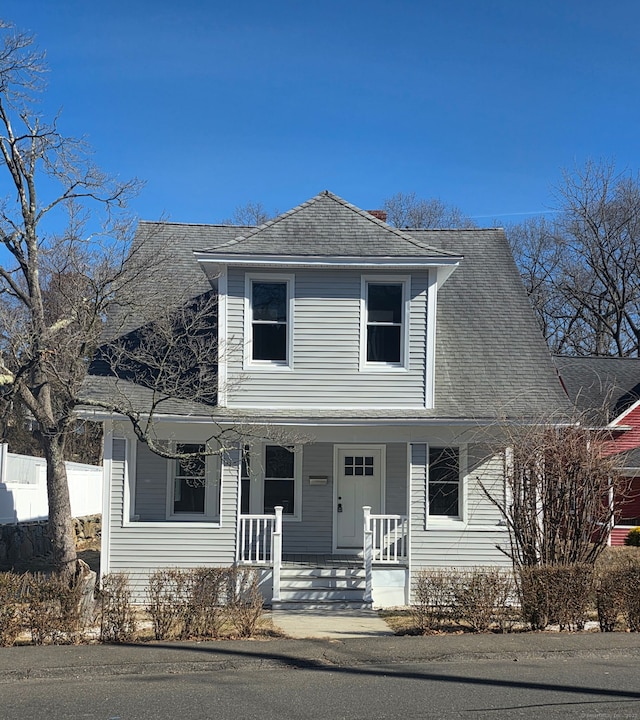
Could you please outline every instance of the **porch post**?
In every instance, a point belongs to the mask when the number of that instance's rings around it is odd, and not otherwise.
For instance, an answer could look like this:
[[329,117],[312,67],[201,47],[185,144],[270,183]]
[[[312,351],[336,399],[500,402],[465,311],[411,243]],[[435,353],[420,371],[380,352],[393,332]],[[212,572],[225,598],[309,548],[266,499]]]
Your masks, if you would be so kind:
[[275,602],[280,600],[280,581],[282,557],[282,518],[283,506],[275,506],[275,523],[272,538],[272,567],[273,581],[272,598]]
[[364,558],[365,580],[366,585],[365,588],[364,600],[367,604],[372,602],[372,569],[373,543],[370,513],[371,515],[371,506],[363,506],[364,532]]

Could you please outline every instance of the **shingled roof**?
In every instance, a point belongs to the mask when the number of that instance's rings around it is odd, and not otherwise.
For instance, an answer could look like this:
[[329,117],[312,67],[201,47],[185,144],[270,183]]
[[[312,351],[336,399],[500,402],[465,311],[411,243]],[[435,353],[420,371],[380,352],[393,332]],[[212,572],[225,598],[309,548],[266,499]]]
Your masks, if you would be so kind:
[[424,257],[428,256],[446,258],[454,255],[434,246],[430,246],[411,234],[388,225],[371,214],[360,209],[328,191],[324,191],[313,198],[261,226],[242,232],[229,241],[207,247],[206,252],[216,254],[282,255],[348,257]]
[[[264,255],[431,258],[438,262],[461,261],[457,269],[439,291],[436,341],[435,408],[426,410],[314,411],[313,417],[330,419],[449,420],[494,421],[502,419],[549,419],[570,408],[527,298],[503,231],[496,229],[430,230],[398,230],[326,191],[270,222],[256,228],[221,225],[194,225],[174,223],[141,223],[138,233],[146,239],[146,253],[169,249],[170,258],[163,281],[136,288],[140,292],[154,292],[164,304],[173,302],[186,287],[191,297],[211,289],[211,284],[193,254],[196,250],[208,253],[255,255],[257,263]],[[261,410],[252,411],[253,420],[263,422],[301,418],[309,414],[303,410]],[[89,378],[85,386],[87,396],[102,397],[114,391],[112,378]],[[211,414],[201,405],[178,401],[167,404],[166,412],[189,415]],[[145,405],[145,390],[118,383],[135,404]],[[215,408],[217,419],[235,416],[232,410]]]
[[640,399],[640,358],[621,357],[580,357],[556,356],[554,360],[571,401],[575,404],[577,410],[585,416],[590,423],[605,425],[613,421]]

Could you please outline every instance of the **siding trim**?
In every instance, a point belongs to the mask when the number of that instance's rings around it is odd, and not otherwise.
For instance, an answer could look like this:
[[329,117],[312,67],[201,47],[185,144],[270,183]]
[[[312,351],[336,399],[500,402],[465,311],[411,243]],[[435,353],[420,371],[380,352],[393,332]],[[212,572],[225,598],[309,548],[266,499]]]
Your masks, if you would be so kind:
[[105,421],[103,427],[103,487],[102,510],[101,549],[101,561],[100,565],[101,577],[109,573],[110,557],[110,541],[111,537],[110,526],[110,512],[112,479],[113,431],[113,421]]
[[434,408],[435,402],[435,369],[436,347],[436,331],[437,297],[438,288],[437,281],[437,272],[429,271],[429,277],[427,297],[426,320],[426,337],[425,360],[424,370],[425,374],[424,383],[425,392],[424,399],[424,405],[425,409],[430,409]]
[[227,267],[221,267],[218,279],[218,323],[217,356],[218,393],[217,402],[220,407],[227,407],[227,354],[228,350],[227,327]]

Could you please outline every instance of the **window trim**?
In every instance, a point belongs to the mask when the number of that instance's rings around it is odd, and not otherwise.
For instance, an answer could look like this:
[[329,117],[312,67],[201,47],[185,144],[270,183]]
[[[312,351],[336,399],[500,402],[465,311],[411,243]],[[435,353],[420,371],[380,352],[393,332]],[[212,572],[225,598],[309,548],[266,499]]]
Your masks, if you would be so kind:
[[[259,462],[251,460],[249,464],[249,515],[264,515],[264,488],[266,468],[266,446],[279,444],[274,442],[264,441],[249,445],[250,458],[259,457]],[[302,492],[303,446],[299,444],[287,444],[286,447],[292,447],[294,454],[294,511],[291,515],[283,513],[282,517],[284,522],[302,522]],[[241,470],[239,470],[239,482],[243,480]],[[242,499],[240,499],[240,508]]]
[[[466,512],[467,508],[466,495],[467,457],[467,446],[463,444],[445,443],[431,443],[427,445],[427,459],[425,497],[425,515],[427,522],[427,526],[458,526],[467,522]],[[432,449],[450,449],[449,448],[458,450],[458,515],[436,515],[430,513],[429,493],[430,487],[430,472],[431,466],[430,457]]]
[[[410,353],[409,340],[410,308],[410,298],[411,276],[405,275],[361,275],[360,309],[360,372],[403,372],[409,370],[409,357]],[[400,361],[396,363],[384,362],[367,361],[368,316],[368,288],[370,284],[386,285],[401,285],[402,291],[402,321],[400,335]]]
[[[219,456],[207,455],[205,459],[205,490],[204,513],[186,513],[174,511],[174,498],[177,462],[177,458],[167,458],[166,522],[196,522],[207,523],[220,521],[220,485],[219,474],[220,467]],[[206,446],[205,442],[172,441],[170,445],[171,451],[175,452],[178,445],[191,444]]]
[[[284,371],[293,370],[293,345],[295,276],[291,274],[271,273],[245,273],[244,319],[244,369],[276,371]],[[286,303],[287,311],[286,331],[287,335],[286,342],[286,361],[260,360],[253,359],[253,323],[252,290],[254,282],[262,282],[285,283],[287,295]]]

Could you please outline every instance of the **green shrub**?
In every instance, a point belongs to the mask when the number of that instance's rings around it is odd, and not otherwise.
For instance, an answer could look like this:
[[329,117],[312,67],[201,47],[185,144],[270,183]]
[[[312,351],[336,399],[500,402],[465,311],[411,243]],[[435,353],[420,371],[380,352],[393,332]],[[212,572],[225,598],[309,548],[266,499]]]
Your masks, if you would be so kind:
[[640,527],[633,527],[629,532],[624,540],[624,544],[627,546],[640,547]]

